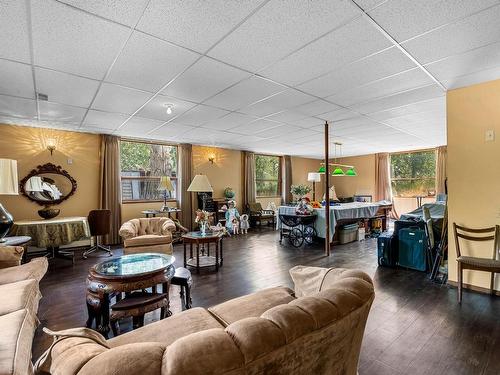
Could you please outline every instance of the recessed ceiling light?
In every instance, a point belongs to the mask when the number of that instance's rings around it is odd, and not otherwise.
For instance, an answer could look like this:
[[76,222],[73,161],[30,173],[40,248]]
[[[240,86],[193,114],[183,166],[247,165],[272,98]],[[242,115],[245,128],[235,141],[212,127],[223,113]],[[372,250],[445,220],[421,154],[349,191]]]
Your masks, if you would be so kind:
[[169,115],[172,114],[173,110],[173,105],[171,104],[165,104],[166,109],[166,113]]

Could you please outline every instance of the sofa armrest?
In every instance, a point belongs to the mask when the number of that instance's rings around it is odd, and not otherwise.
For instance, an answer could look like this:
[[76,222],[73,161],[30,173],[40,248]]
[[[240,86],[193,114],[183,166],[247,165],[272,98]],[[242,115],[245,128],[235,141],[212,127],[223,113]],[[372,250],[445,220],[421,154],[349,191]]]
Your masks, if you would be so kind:
[[10,267],[19,266],[21,263],[24,251],[24,247],[8,246],[0,246],[0,269]]
[[176,226],[173,220],[169,219],[168,219],[162,224],[161,229],[161,233],[162,235],[166,235],[170,234],[170,235],[176,230]]
[[119,231],[119,234],[124,240],[136,237],[137,236],[137,232],[136,228],[133,224],[132,222],[128,221],[124,223],[123,223]]

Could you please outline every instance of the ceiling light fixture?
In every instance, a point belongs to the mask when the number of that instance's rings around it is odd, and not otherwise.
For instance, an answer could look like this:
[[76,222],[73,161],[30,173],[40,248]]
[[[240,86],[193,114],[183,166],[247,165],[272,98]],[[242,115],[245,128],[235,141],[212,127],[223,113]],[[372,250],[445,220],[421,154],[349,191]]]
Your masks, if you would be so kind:
[[173,104],[165,104],[166,109],[166,113],[169,115],[172,114],[173,110]]

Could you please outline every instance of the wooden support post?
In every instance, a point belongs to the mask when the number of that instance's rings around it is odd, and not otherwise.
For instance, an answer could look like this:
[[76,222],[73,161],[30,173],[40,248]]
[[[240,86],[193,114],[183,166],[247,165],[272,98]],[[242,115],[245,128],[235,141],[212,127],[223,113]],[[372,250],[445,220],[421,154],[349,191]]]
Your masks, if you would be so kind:
[[325,235],[325,256],[330,256],[330,207],[329,184],[329,126],[328,121],[325,121],[324,130],[324,138],[325,168],[325,224],[326,228]]

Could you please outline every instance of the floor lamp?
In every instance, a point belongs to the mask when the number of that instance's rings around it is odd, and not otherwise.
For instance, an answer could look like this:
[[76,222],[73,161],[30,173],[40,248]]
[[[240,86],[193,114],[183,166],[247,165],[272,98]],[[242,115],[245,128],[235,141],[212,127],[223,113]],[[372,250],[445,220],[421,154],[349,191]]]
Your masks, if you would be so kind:
[[211,192],[213,192],[213,189],[206,175],[197,174],[193,179],[187,190],[189,192],[198,192],[203,193],[202,198],[202,209],[205,210],[206,199],[207,195],[206,193]]
[[316,200],[315,195],[316,194],[315,187],[315,183],[321,181],[321,174],[316,172],[309,172],[308,175],[308,182],[312,182],[313,184],[313,201],[315,201]]
[[[0,195],[18,195],[18,186],[17,161],[9,159],[0,159]],[[8,234],[13,224],[13,217],[4,207],[0,202],[0,243],[5,241],[4,237]]]

